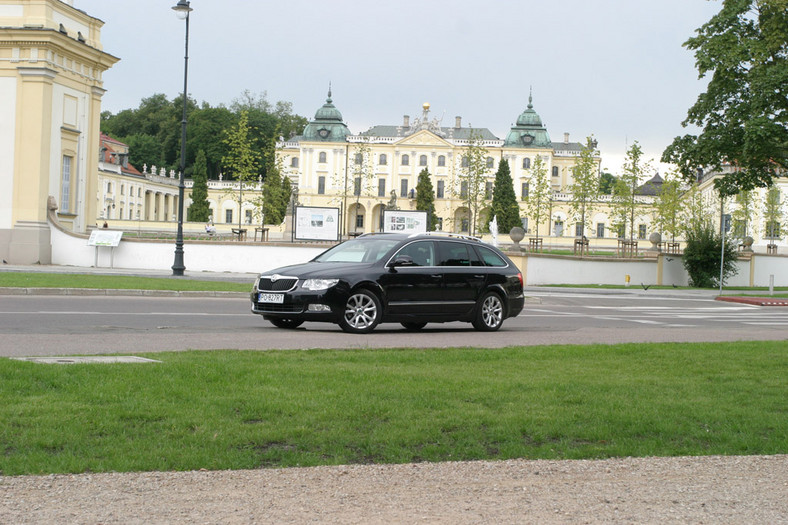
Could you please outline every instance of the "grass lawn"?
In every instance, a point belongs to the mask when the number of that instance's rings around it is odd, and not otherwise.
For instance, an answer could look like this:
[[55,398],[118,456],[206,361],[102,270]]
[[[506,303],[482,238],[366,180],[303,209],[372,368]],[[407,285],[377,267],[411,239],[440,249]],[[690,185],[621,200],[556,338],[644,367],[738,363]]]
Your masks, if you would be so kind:
[[176,352],[146,355],[163,363],[46,365],[0,358],[0,474],[212,469],[246,469],[311,465],[521,458],[600,458],[616,456],[732,455],[788,453],[788,342],[739,342],[698,344],[646,344],[522,347],[499,349],[450,348],[446,349]]
[[253,283],[239,283],[220,281],[203,281],[179,278],[154,278],[129,276],[29,272],[0,272],[0,287],[51,288],[81,288],[104,289],[134,289],[188,291],[235,291],[250,292]]

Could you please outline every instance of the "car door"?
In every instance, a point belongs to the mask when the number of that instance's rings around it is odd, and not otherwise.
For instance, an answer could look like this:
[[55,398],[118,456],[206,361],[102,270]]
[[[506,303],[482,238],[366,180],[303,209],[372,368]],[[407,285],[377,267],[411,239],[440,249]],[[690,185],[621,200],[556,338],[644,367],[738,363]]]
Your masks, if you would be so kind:
[[380,283],[385,292],[387,301],[387,312],[391,314],[436,314],[442,312],[442,274],[436,263],[437,257],[435,243],[430,240],[420,240],[407,244],[394,254],[391,260],[395,260],[401,256],[409,258],[411,263],[392,267],[380,277]]
[[437,241],[440,268],[443,279],[443,295],[446,301],[446,312],[453,314],[467,314],[472,311],[481,292],[484,288],[487,274],[475,250],[466,243],[447,240]]

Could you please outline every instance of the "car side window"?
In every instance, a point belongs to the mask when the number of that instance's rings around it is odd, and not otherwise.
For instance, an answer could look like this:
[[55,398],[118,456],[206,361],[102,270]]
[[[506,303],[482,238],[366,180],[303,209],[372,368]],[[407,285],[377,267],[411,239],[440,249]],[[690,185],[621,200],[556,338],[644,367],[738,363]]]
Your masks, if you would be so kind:
[[435,251],[433,241],[418,241],[409,244],[402,248],[396,255],[406,255],[411,257],[415,266],[435,266]]
[[497,254],[494,251],[482,246],[478,246],[476,247],[483,261],[486,266],[501,267],[507,266],[507,263]]
[[475,264],[478,260],[476,254],[465,244],[457,242],[443,241],[438,243],[439,247],[440,266],[470,266],[479,264]]

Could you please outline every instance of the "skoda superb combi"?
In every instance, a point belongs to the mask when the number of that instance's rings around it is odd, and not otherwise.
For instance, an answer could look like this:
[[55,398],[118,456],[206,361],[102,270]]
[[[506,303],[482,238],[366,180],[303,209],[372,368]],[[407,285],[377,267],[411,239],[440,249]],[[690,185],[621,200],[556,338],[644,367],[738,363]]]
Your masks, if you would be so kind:
[[279,268],[262,274],[257,279],[251,293],[251,310],[279,328],[296,328],[306,321],[333,322],[349,333],[369,333],[380,323],[400,323],[408,330],[419,330],[427,324],[457,321],[469,322],[480,331],[497,331],[507,317],[518,316],[524,305],[522,273],[501,251],[472,237],[447,234],[413,234],[381,233],[363,235],[330,248],[307,263]]

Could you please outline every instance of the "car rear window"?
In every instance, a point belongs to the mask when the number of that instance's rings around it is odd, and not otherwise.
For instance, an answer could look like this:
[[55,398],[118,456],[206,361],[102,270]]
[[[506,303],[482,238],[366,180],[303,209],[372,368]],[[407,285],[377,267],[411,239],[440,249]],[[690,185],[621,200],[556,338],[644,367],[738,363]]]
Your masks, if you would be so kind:
[[488,248],[481,246],[476,246],[476,247],[483,261],[486,266],[501,267],[507,266],[507,263],[496,253],[492,250]]

